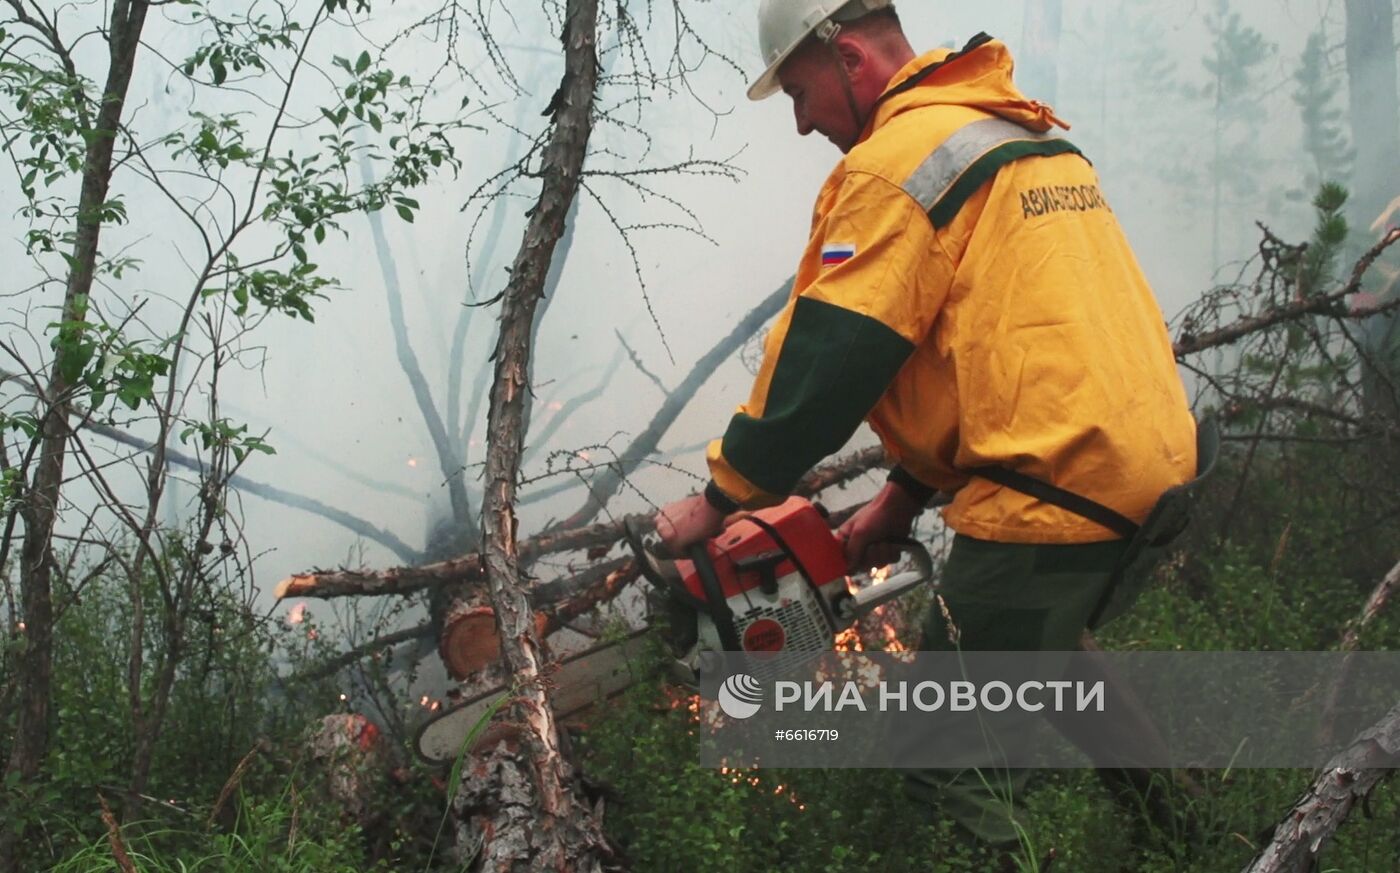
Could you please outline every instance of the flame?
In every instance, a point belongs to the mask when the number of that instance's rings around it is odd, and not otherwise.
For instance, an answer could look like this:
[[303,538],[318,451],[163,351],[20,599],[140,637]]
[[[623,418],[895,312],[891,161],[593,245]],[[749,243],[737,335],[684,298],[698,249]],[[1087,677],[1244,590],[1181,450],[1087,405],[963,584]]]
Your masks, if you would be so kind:
[[416,468],[418,464],[418,459],[411,457],[407,461],[407,465],[411,468]]
[[685,695],[673,692],[669,707],[672,711],[683,709],[688,713],[688,722],[697,723],[701,720],[701,707],[702,701],[699,694]]
[[306,639],[315,641],[314,640],[318,639],[319,635],[318,631],[314,627],[308,629],[306,633]]
[[891,575],[891,564],[883,567],[871,567],[868,573],[870,581],[868,585],[863,586],[851,576],[845,576],[845,583],[848,593],[854,595],[866,587],[872,587],[883,582]]
[[838,652],[861,652],[866,651],[862,634],[862,627],[874,638],[879,638],[879,648],[887,652],[906,652],[910,650],[899,638],[899,623],[896,619],[899,613],[890,611],[889,607],[894,604],[887,604],[878,608],[855,624],[838,633],[833,640],[833,649]]
[[840,632],[835,638],[833,644],[835,651],[842,652],[857,652],[865,650],[857,627],[853,625]]
[[430,703],[430,697],[427,695],[423,695],[420,700],[420,705],[424,707],[429,707]]
[[904,652],[908,650],[899,638],[898,632],[893,622],[887,620],[880,625],[885,638],[884,650],[891,652]]
[[286,621],[289,626],[294,626],[304,622],[307,605],[305,601],[299,601],[291,606],[287,612]]
[[547,405],[547,409],[550,411],[556,412],[561,410],[563,406],[562,402],[556,401],[552,401]]

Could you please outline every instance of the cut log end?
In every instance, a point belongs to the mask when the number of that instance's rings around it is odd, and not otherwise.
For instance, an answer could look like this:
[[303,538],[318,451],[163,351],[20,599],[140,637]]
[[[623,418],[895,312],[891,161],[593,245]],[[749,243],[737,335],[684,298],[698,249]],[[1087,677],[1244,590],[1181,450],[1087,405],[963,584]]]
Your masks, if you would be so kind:
[[[500,658],[500,640],[493,611],[490,607],[478,605],[465,608],[450,615],[444,624],[439,646],[439,654],[450,676],[459,681],[467,678]],[[537,635],[543,640],[547,627],[547,617],[541,613],[534,614]]]
[[274,589],[274,596],[278,601],[291,596],[299,596],[307,588],[314,588],[316,583],[316,575],[294,575],[279,582]]

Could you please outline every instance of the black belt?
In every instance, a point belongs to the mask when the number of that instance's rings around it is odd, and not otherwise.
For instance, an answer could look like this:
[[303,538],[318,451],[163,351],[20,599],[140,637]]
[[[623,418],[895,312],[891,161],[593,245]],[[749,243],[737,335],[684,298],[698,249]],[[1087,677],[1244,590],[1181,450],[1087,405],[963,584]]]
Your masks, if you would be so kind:
[[1111,508],[1083,496],[1031,476],[1001,466],[984,466],[968,471],[972,474],[1066,510],[1110,529],[1125,539],[1130,539],[1138,533],[1139,525]]
[[1095,628],[1109,605],[1115,590],[1127,570],[1147,548],[1166,548],[1180,535],[1188,523],[1193,502],[1201,483],[1214,468],[1220,444],[1218,425],[1212,417],[1197,424],[1197,475],[1189,482],[1170,488],[1159,497],[1143,524],[1139,525],[1107,506],[1034,477],[999,466],[986,466],[968,470],[972,474],[1066,510],[1115,532],[1128,542],[1128,547],[1111,573],[1109,582],[1088,622],[1090,629]]

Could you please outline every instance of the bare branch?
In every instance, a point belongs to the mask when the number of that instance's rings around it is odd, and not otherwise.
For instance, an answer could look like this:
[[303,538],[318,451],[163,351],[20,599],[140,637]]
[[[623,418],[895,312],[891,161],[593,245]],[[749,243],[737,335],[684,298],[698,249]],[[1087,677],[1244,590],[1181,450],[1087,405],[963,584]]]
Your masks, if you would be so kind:
[[647,368],[637,353],[627,342],[621,331],[615,329],[615,334],[621,347],[626,353],[633,365],[641,374],[645,376],[665,395],[669,395],[669,391],[658,377]]
[[[525,455],[525,463],[529,462],[544,448],[555,433],[570,420],[575,413],[590,402],[598,398],[610,384],[623,359],[623,350],[619,348],[606,368],[592,388],[572,397],[559,408],[538,435],[531,438],[531,443]],[[529,502],[533,499],[532,495],[522,502]]]
[[791,293],[793,279],[790,278],[748,313],[731,332],[698,360],[684,381],[667,397],[646,428],[621,454],[620,459],[590,484],[590,493],[584,504],[570,516],[556,525],[558,529],[576,528],[586,524],[598,515],[621,487],[624,480],[646,457],[654,452],[668,429],[699,389],[743,343],[781,310]]
[[1337,711],[1343,692],[1349,683],[1353,672],[1354,659],[1352,654],[1359,646],[1362,632],[1387,604],[1400,585],[1400,563],[1397,563],[1373,590],[1359,614],[1344,630],[1339,647],[1340,651],[1348,653],[1329,688],[1319,738],[1319,745],[1330,746],[1335,733]]
[[[1400,239],[1400,227],[1393,230],[1359,259],[1353,270],[1350,280],[1339,290],[1326,294],[1306,297],[1256,315],[1246,316],[1227,326],[1198,335],[1186,332],[1173,345],[1174,354],[1180,358],[1209,349],[1231,344],[1242,338],[1282,323],[1295,320],[1307,315],[1334,315],[1345,311],[1346,298],[1358,292],[1365,274],[1380,255]],[[1400,307],[1400,297],[1368,312],[1368,316]]]

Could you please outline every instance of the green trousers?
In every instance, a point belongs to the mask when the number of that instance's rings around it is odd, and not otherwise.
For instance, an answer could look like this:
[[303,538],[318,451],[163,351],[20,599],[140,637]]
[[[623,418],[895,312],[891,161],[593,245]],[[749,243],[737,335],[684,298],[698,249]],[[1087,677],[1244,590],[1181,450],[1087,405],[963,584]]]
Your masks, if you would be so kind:
[[[1040,545],[995,543],[956,535],[939,586],[940,603],[933,603],[923,629],[922,651],[1073,651],[1078,649],[1086,625],[1107,588],[1112,570],[1127,546],[1126,541],[1073,545]],[[1011,843],[1019,838],[1015,822],[1017,802],[1030,772],[1025,770],[984,768],[959,770],[906,770],[906,793],[934,807],[933,814],[954,820],[981,841],[992,844]]]

